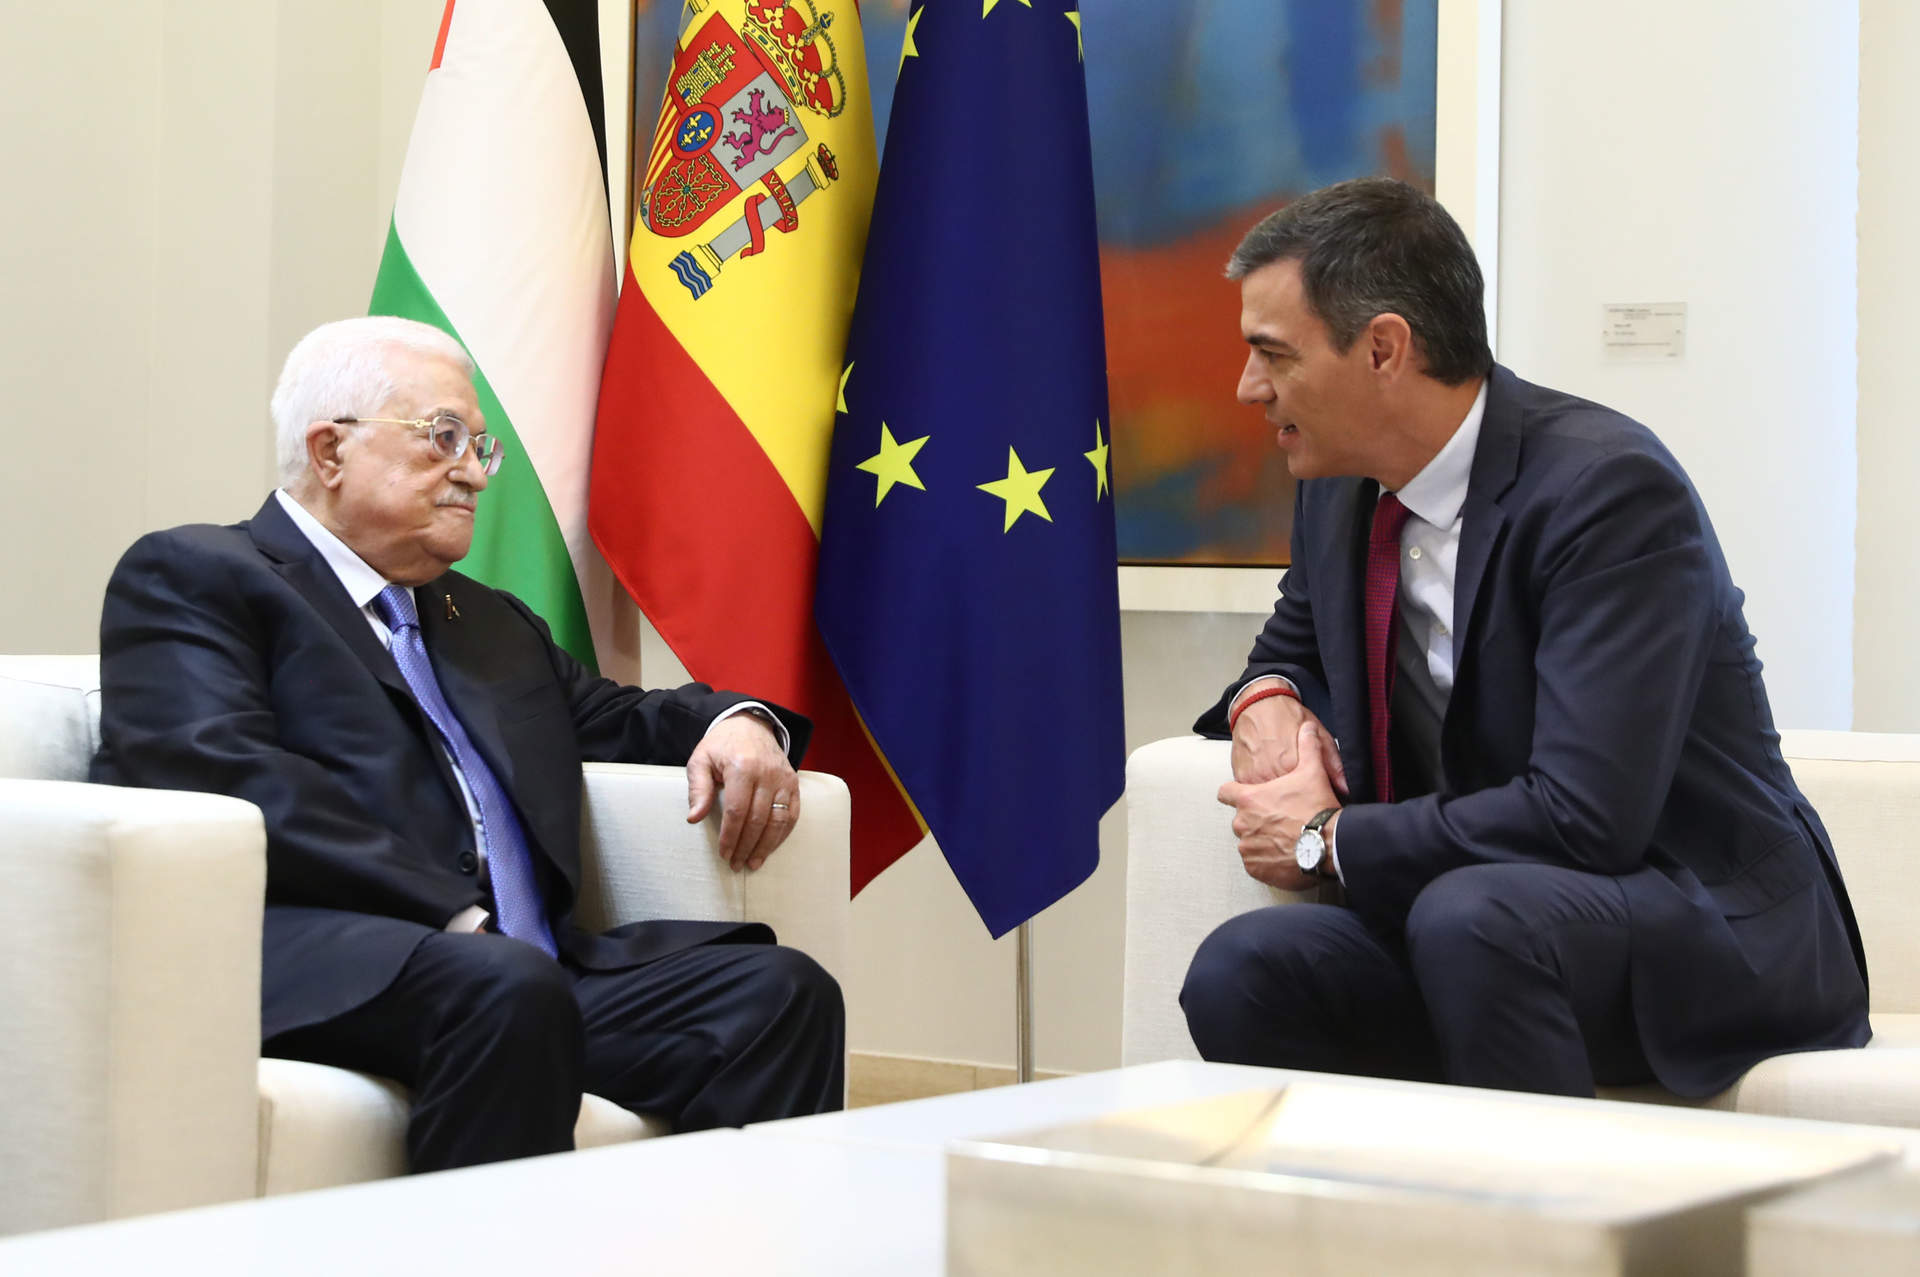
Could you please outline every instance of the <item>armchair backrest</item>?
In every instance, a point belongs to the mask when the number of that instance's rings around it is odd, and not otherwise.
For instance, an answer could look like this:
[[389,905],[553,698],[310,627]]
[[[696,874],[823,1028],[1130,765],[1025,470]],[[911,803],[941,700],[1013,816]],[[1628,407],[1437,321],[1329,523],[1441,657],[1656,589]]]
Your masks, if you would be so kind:
[[83,784],[99,734],[98,658],[90,656],[0,656],[0,1006],[7,1016],[0,1040],[0,1234],[250,1196],[257,1176],[260,939],[265,877],[264,834],[259,809],[229,797]]
[[1795,779],[1829,831],[1859,925],[1868,960],[1872,1011],[1880,1013],[1920,1013],[1920,750],[1920,735],[1829,731],[1783,731],[1782,748]]
[[0,777],[74,781],[85,781],[89,762],[99,743],[99,658],[92,654],[59,656],[0,656]]

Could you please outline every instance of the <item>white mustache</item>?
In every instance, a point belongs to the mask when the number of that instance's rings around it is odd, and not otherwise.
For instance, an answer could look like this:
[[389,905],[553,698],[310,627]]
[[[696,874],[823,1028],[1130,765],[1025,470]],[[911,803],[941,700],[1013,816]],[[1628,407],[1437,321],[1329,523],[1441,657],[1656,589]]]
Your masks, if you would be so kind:
[[477,504],[477,498],[472,495],[459,495],[455,494],[439,499],[435,502],[436,507],[455,507],[475,511]]

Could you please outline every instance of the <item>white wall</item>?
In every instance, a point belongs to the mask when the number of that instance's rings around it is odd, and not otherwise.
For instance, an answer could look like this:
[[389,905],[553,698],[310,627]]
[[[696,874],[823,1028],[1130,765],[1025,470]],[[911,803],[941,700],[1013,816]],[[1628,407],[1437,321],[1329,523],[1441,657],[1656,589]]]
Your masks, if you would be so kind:
[[[1506,5],[1502,168],[1501,359],[1524,376],[1619,407],[1657,431],[1690,471],[1714,520],[1759,642],[1777,721],[1792,727],[1847,728],[1853,719],[1852,630],[1856,463],[1854,454],[1856,119],[1859,42],[1856,3],[1803,4],[1802,0],[1615,0],[1605,5],[1512,0]],[[1687,302],[1687,353],[1677,365],[1607,364],[1599,337],[1604,302]]]
[[[281,358],[298,335],[320,321],[364,311],[408,129],[440,12],[439,0],[120,0],[112,5],[7,4],[0,50],[0,169],[10,184],[0,254],[7,299],[0,313],[0,544],[0,645],[11,651],[92,651],[103,584],[116,558],[141,531],[187,521],[231,521],[251,514],[273,479],[266,401]],[[384,75],[397,59],[408,73]]]
[[1911,0],[1861,0],[1860,62],[1859,369],[1857,575],[1852,611],[1856,633],[1855,727],[1862,730],[1920,732],[1920,678],[1914,671],[1920,648],[1920,591],[1915,584],[1915,481],[1920,475],[1920,364],[1913,351],[1915,300],[1920,297],[1920,238],[1915,232],[1920,200],[1920,166],[1914,162],[1920,124],[1920,7]]
[[143,433],[152,342],[149,310],[157,228],[151,216],[160,125],[154,105],[160,90],[157,60],[149,53],[164,36],[161,5],[130,2],[111,15],[91,7],[11,4],[3,15],[7,37],[0,45],[0,170],[8,179],[0,257],[6,292],[0,311],[0,426],[5,458],[0,480],[0,623],[11,649],[83,650],[97,621],[99,588],[114,557],[144,524],[150,441]]

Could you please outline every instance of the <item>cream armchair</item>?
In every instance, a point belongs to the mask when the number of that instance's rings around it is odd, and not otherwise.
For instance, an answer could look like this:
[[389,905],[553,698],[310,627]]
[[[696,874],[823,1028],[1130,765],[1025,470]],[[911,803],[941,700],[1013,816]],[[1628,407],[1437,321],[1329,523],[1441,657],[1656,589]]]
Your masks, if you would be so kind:
[[[1807,1052],[1764,1060],[1726,1092],[1702,1102],[1707,1107],[1784,1116],[1920,1127],[1920,841],[1920,736],[1801,731],[1783,733],[1783,749],[1800,786],[1824,820],[1834,841],[1868,955],[1874,1040],[1865,1050]],[[1215,791],[1230,771],[1227,742],[1181,737],[1154,742],[1134,752],[1127,763],[1128,861],[1122,1056],[1125,1064],[1197,1056],[1176,998],[1200,940],[1227,918],[1250,909],[1314,898],[1276,891],[1246,876],[1235,850],[1230,811],[1215,802]],[[1683,1103],[1676,1096],[1652,1086],[1606,1091],[1607,1098]]]
[[[398,1175],[404,1170],[405,1090],[389,1081],[343,1070],[259,1057],[260,936],[265,869],[263,820],[254,806],[229,797],[84,784],[99,725],[97,658],[0,656],[0,1122],[0,1234]],[[762,921],[841,979],[847,967],[850,801],[836,777],[801,772],[804,817],[785,847],[757,873],[734,875],[715,853],[716,821],[687,826],[685,772],[679,768],[588,764],[585,769],[582,922],[597,929],[652,916]],[[588,1095],[575,1131],[584,1148],[664,1133],[665,1125]]]

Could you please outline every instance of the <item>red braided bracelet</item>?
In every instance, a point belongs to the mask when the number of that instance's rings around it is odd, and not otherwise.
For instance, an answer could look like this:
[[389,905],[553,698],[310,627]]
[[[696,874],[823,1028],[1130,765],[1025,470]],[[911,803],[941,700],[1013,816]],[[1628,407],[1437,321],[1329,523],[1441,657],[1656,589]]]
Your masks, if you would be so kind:
[[1229,719],[1229,728],[1230,734],[1237,725],[1238,720],[1250,706],[1262,700],[1277,696],[1284,696],[1299,700],[1297,692],[1286,683],[1280,682],[1246,695],[1233,710]]

